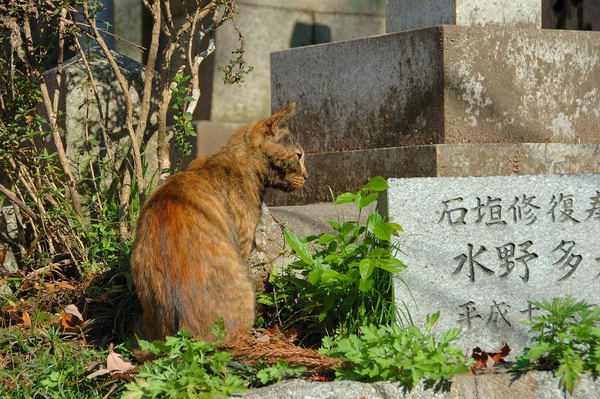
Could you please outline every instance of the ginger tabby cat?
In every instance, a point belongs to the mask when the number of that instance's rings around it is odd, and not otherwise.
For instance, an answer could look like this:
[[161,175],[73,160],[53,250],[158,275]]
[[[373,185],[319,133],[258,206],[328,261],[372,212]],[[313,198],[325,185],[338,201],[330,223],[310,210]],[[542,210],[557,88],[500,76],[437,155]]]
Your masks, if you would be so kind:
[[291,139],[288,122],[295,108],[293,103],[270,117],[239,129],[211,156],[198,158],[184,171],[173,175],[150,196],[140,214],[136,228],[136,238],[131,261],[131,270],[137,293],[143,309],[142,334],[145,340],[159,340],[186,327],[200,338],[211,339],[210,329],[214,322],[223,317],[227,331],[245,333],[250,332],[255,316],[255,293],[245,260],[253,247],[255,233],[266,188],[270,187],[290,191],[300,188],[308,178],[304,163],[303,149]]

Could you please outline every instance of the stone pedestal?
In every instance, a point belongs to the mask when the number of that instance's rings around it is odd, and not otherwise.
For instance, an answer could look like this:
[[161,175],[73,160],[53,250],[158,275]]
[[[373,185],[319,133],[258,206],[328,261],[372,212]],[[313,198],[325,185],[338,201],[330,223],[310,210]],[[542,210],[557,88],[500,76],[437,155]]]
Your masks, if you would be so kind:
[[386,32],[390,33],[441,25],[481,26],[512,26],[520,28],[541,28],[542,12],[540,0],[490,0],[486,1],[476,0],[387,0]]
[[[276,52],[271,55],[272,109],[276,110],[291,101],[297,101],[297,113],[292,122],[292,127],[307,152],[310,179],[303,190],[286,197],[271,197],[274,203],[303,203],[328,200],[328,185],[343,191],[355,191],[374,176],[474,176],[499,174],[560,173],[599,173],[598,164],[576,161],[597,153],[600,142],[600,91],[600,32],[540,30],[541,1],[505,2],[442,0],[423,3],[409,0],[389,0],[388,5],[388,31],[392,22],[411,30],[360,39]],[[456,25],[424,27],[434,23],[451,23]],[[420,9],[424,20],[412,18]],[[566,156],[574,161],[567,163],[557,162]],[[435,22],[438,10],[444,21]]]
[[274,205],[294,205],[331,201],[330,187],[336,195],[345,192],[356,192],[374,176],[380,175],[386,178],[397,177],[437,177],[519,175],[550,174],[600,173],[600,144],[524,143],[502,143],[500,144],[448,144],[379,148],[351,151],[342,151],[308,154],[305,161],[309,176],[309,181],[301,190],[291,193],[285,193],[274,191],[268,193],[268,203]]

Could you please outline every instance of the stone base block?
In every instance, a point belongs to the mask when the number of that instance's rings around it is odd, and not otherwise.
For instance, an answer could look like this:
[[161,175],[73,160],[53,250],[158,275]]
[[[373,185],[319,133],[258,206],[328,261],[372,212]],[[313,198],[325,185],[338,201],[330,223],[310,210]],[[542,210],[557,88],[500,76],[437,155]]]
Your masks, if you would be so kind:
[[210,155],[215,151],[237,130],[244,125],[244,123],[232,122],[200,121],[195,121],[193,124],[197,134],[194,152],[195,156]]
[[267,203],[271,205],[295,205],[331,201],[329,186],[335,195],[348,191],[356,192],[373,177],[380,175],[386,178],[397,177],[444,177],[544,174],[565,174],[600,173],[600,144],[522,143],[518,144],[453,144],[404,147],[312,154],[307,154],[305,161],[309,175],[309,180],[301,190],[291,193],[285,193],[274,191],[268,193]]
[[419,0],[387,0],[386,31],[389,33],[440,25],[491,26],[509,26],[523,28],[540,28],[542,17],[541,0],[489,0],[485,1],[475,0],[431,0],[426,2]]
[[597,128],[600,122],[600,33],[550,30],[443,26],[283,51],[271,54],[272,86],[272,109],[276,110],[292,101],[298,101],[297,114],[292,122],[306,151],[312,153],[433,144],[496,143],[600,143],[600,136]]
[[541,372],[534,371],[524,374],[510,373],[475,375],[462,375],[456,376],[439,390],[422,382],[413,389],[408,390],[396,381],[368,383],[350,381],[318,382],[310,382],[302,380],[288,380],[265,387],[249,390],[238,396],[242,399],[261,399],[352,398],[387,399],[393,398],[412,399],[476,399],[480,398],[499,399],[529,399],[548,398],[597,399],[600,391],[600,381],[591,374],[583,374],[581,379],[576,382],[573,394],[568,394],[560,387],[559,379],[553,376],[552,372]]

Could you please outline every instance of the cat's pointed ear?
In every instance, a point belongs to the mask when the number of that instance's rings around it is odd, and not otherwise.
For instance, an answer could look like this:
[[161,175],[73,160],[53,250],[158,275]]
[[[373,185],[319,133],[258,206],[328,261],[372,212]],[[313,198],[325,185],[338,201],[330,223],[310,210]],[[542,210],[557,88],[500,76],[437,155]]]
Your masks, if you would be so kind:
[[271,116],[266,123],[266,124],[277,141],[284,136],[288,135],[291,133],[287,128],[290,119],[294,113],[294,111],[297,103],[293,102],[290,104]]

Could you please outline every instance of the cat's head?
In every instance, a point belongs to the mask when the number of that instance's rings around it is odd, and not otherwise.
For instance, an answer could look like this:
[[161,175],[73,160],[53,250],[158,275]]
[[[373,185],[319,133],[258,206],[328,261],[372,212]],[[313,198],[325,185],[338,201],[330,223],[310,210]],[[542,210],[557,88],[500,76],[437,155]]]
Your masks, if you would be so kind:
[[261,127],[263,135],[260,147],[269,164],[267,172],[267,186],[286,191],[292,191],[302,187],[308,178],[308,174],[304,164],[304,160],[305,156],[302,147],[294,141],[293,136],[289,128],[289,121],[293,114],[296,106],[295,102],[293,102],[265,120]]

